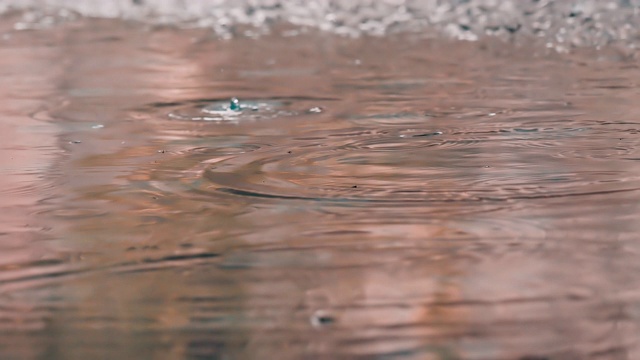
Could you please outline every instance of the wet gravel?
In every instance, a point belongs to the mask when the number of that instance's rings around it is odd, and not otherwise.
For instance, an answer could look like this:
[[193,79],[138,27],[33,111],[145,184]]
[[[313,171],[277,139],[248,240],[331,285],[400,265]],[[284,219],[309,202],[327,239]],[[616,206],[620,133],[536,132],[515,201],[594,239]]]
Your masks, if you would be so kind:
[[496,36],[507,39],[539,39],[548,46],[563,48],[620,44],[629,49],[635,49],[640,39],[640,27],[635,26],[640,18],[640,0],[394,0],[205,0],[197,1],[169,0],[123,0],[104,2],[89,0],[0,0],[0,12],[30,9],[36,11],[26,11],[16,24],[17,28],[41,27],[68,17],[83,16],[132,19],[158,23],[178,24],[182,26],[209,27],[224,37],[251,30],[252,35],[272,29],[272,24],[283,22],[353,36],[365,34],[378,35],[401,31],[429,32],[461,39],[474,40],[484,36]]

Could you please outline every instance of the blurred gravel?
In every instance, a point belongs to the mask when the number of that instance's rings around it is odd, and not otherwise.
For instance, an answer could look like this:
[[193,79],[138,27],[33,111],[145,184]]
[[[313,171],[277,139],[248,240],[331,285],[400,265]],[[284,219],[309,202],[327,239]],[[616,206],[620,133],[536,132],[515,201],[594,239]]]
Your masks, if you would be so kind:
[[97,17],[135,19],[149,22],[178,24],[182,26],[210,27],[223,36],[232,36],[240,24],[249,25],[258,30],[267,30],[271,24],[282,21],[348,35],[358,36],[362,34],[383,35],[389,32],[408,31],[433,31],[461,39],[474,40],[485,35],[521,39],[539,38],[550,46],[565,47],[599,46],[614,43],[635,49],[640,40],[640,0],[271,0],[18,0],[0,0],[0,11],[31,9],[16,26],[25,28],[45,25],[72,14]]

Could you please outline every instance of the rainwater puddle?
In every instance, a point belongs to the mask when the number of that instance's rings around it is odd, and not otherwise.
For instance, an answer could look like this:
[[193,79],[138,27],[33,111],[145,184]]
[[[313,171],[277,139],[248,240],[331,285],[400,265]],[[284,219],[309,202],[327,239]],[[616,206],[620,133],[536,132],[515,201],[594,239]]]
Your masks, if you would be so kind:
[[638,103],[640,73],[634,62],[595,59],[606,52],[569,55],[495,41],[457,42],[406,35],[354,39],[310,32],[293,37],[273,36],[216,40],[208,31],[145,27],[122,22],[80,20],[45,31],[16,31],[0,42],[1,186],[3,190],[0,223],[0,357],[8,359],[152,358],[157,359],[640,359],[640,222],[640,107]]

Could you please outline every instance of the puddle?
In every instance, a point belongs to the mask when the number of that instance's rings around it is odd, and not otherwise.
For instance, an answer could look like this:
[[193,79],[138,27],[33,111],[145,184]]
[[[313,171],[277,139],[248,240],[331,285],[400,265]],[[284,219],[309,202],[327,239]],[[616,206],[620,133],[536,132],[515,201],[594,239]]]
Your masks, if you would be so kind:
[[490,40],[462,42],[411,35],[350,38],[307,30],[293,36],[276,34],[220,40],[208,30],[155,27],[118,21],[80,19],[42,30],[13,31],[0,45],[1,144],[0,183],[3,190],[0,223],[0,358],[87,359],[91,358],[218,359],[272,358],[285,359],[628,359],[639,358],[640,248],[637,237],[640,196],[640,108],[637,101],[640,76],[632,60],[603,59],[597,49],[562,55],[548,49]]

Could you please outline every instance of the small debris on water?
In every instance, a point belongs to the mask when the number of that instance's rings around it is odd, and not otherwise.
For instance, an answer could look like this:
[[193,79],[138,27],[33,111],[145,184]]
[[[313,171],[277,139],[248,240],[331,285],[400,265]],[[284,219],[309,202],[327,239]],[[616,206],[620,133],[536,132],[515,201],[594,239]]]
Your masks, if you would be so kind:
[[307,111],[309,111],[309,113],[320,113],[324,110],[320,107],[313,107]]
[[165,150],[157,150],[158,153],[165,153]]
[[291,154],[293,152],[291,151],[287,151],[288,154]]
[[79,144],[83,142],[80,140],[72,140],[68,142],[71,144]]
[[99,129],[104,128],[104,125],[102,124],[96,124],[98,125],[94,125],[90,128],[95,129]]
[[353,185],[352,188],[357,188],[358,186],[357,185]]

